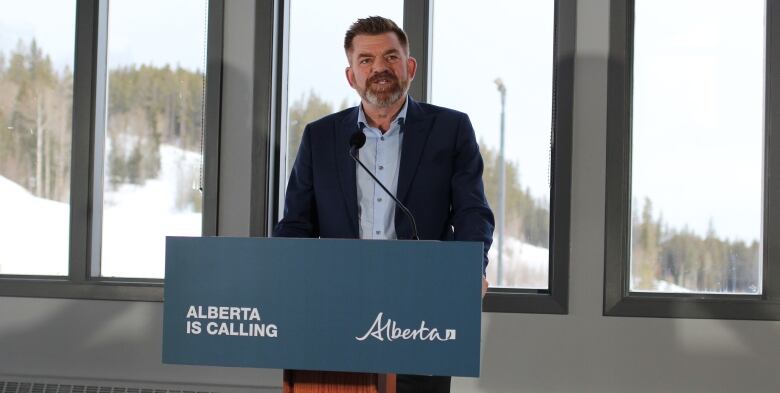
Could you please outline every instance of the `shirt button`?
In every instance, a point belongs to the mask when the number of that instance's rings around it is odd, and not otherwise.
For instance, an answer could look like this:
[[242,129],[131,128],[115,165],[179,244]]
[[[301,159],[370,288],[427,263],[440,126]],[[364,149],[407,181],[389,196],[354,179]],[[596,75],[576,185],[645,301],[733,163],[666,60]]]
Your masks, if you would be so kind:
[[384,167],[380,165],[378,169],[381,170],[385,169],[384,168]]
[[382,198],[380,197],[376,199],[378,200],[376,201],[381,202],[382,200]]
[[380,137],[380,140],[383,141],[386,139],[384,137]]
[[378,235],[382,232],[377,230],[375,233]]

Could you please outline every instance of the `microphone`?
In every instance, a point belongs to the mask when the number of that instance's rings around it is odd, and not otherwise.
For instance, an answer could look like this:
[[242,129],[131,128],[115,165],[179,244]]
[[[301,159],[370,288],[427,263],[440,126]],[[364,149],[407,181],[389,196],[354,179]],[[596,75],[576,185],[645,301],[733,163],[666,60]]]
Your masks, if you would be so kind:
[[405,214],[409,219],[412,225],[413,234],[411,240],[419,240],[418,232],[416,222],[412,214],[405,205],[398,200],[394,194],[390,192],[378,178],[361,162],[357,156],[357,151],[365,145],[366,137],[362,129],[366,126],[361,121],[359,128],[350,138],[350,146],[349,153],[353,160],[362,167],[379,186],[394,200],[396,204]]

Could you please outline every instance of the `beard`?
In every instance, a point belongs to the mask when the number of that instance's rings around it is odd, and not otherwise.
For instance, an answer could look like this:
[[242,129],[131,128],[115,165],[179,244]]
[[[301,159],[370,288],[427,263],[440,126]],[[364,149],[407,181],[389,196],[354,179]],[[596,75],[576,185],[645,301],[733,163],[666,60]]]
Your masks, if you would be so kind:
[[[401,80],[389,72],[384,72],[375,75],[368,79],[364,88],[358,90],[359,95],[366,101],[375,106],[384,108],[390,106],[404,96],[408,90],[409,86],[409,79]],[[383,84],[379,81],[386,81]]]

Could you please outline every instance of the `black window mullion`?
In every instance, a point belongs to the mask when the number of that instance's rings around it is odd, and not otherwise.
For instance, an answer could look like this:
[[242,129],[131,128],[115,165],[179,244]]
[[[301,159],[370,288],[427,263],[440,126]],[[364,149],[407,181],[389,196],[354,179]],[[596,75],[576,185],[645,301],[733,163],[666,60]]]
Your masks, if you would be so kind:
[[255,7],[255,28],[252,131],[251,198],[250,236],[268,236],[273,223],[276,203],[277,163],[277,136],[280,132],[279,105],[284,104],[279,99],[284,88],[280,84],[280,55],[277,44],[284,35],[286,25],[284,11],[286,7],[286,0],[277,0],[265,2],[256,2]]
[[107,65],[109,4],[108,0],[98,0],[97,22],[93,37],[95,44],[93,52],[94,81],[93,124],[92,133],[91,178],[91,214],[89,234],[90,238],[90,252],[88,256],[86,276],[87,280],[101,277],[103,206],[105,143],[106,135],[108,75]]
[[219,157],[221,126],[221,96],[222,62],[224,28],[224,0],[209,0],[208,9],[206,85],[204,124],[203,151],[203,189],[202,236],[216,236],[218,232],[218,211],[219,195],[218,191],[219,181]]
[[417,61],[417,67],[416,74],[410,86],[409,93],[414,99],[420,102],[429,102],[431,91],[431,80],[432,76],[431,72],[432,38],[433,0],[404,0],[403,23],[403,28],[407,35],[409,40],[411,54]]
[[71,165],[70,243],[69,268],[69,281],[76,283],[83,283],[89,278],[88,267],[93,252],[92,241],[94,230],[93,225],[93,195],[94,179],[93,164],[96,153],[94,149],[95,105],[97,101],[98,68],[97,57],[100,6],[106,5],[97,0],[79,0],[77,4],[74,72],[73,117]]
[[630,258],[630,225],[626,217],[630,217],[631,180],[630,176],[631,146],[630,122],[631,116],[630,77],[631,60],[630,49],[633,33],[631,26],[633,15],[633,2],[618,1],[612,0],[610,7],[610,32],[607,87],[608,92],[607,107],[607,123],[605,217],[605,267],[604,300],[605,312],[614,308],[621,299],[628,295],[628,269],[623,266]]

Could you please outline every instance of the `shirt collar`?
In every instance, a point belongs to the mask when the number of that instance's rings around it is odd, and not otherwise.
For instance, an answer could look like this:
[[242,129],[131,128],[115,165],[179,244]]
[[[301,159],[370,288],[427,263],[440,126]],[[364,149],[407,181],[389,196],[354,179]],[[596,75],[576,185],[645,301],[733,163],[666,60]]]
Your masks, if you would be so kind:
[[[391,123],[391,129],[393,125],[392,123],[396,123],[400,125],[403,125],[407,113],[409,98],[407,94],[405,102],[400,111],[393,121]],[[365,114],[362,108],[362,102],[358,107],[359,110],[357,120],[357,124],[360,129],[361,127],[361,123],[368,127],[369,127],[368,122],[365,116]]]

